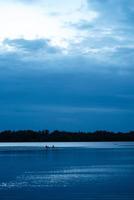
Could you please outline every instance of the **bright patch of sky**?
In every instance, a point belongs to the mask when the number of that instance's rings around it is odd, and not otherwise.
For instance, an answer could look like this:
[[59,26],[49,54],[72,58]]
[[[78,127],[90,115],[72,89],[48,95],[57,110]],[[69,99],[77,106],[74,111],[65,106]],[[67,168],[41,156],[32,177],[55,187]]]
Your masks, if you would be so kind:
[[[133,8],[134,4],[132,0],[128,1],[124,0],[106,0],[69,0],[66,2],[62,0],[35,0],[31,1],[25,0],[8,0],[6,1],[0,1],[0,52],[20,52],[21,48],[12,45],[4,42],[3,41],[7,39],[13,40],[15,39],[32,40],[38,40],[40,39],[49,40],[49,45],[60,48],[63,55],[84,55],[100,61],[115,64],[122,62],[123,65],[129,63],[125,62],[132,59],[132,52],[134,48],[134,44],[133,33],[134,33],[133,24],[134,15]],[[128,55],[123,59],[125,51],[129,51]],[[110,59],[117,55],[118,55],[116,59]]]
[[30,4],[26,4],[30,2],[22,1],[10,1],[0,2],[0,39],[1,41],[7,38],[13,39],[17,38],[21,38],[31,40],[40,38],[49,39],[51,43],[61,47],[67,47],[72,40],[78,40],[79,32],[71,27],[69,23],[79,23],[79,21],[86,21],[91,22],[97,17],[97,13],[94,11],[89,11],[85,5],[85,1],[79,0],[69,1],[66,3],[61,0],[54,1],[50,0],[48,1],[36,1]]

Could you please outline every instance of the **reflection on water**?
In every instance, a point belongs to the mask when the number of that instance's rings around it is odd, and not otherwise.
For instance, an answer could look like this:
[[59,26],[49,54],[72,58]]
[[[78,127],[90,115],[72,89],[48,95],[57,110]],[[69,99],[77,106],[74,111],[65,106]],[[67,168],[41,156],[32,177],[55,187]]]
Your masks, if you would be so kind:
[[4,182],[0,183],[0,188],[9,188],[36,187],[69,187],[73,185],[77,186],[77,184],[88,184],[92,182],[92,183],[98,180],[103,181],[114,177],[116,180],[116,177],[120,176],[125,176],[124,173],[127,173],[127,176],[132,174],[133,173],[134,165],[128,166],[126,165],[122,166],[105,166],[101,165],[103,166],[89,166],[85,166],[80,168],[76,167],[73,167],[65,169],[64,168],[59,170],[51,171],[38,171],[40,172],[33,171],[25,172],[21,175],[17,176],[14,181]]
[[19,143],[15,142],[17,143],[0,143],[0,151],[7,150],[44,150],[44,149],[46,146],[51,147],[53,146],[57,148],[64,148],[68,147],[77,148],[79,147],[84,148],[130,148],[134,148],[134,142],[43,142],[34,142],[28,143],[30,142],[24,143]]
[[95,149],[95,143],[91,144],[85,144],[85,147],[88,145],[92,148],[80,148],[75,142],[76,148],[71,147],[69,148],[56,148],[55,150],[39,151],[10,151],[12,150],[1,151],[0,156],[0,200],[11,200],[9,199],[18,200],[26,200],[30,198],[33,200],[65,199],[73,199],[82,200],[86,199],[99,200],[111,200],[120,199],[125,200],[134,199],[134,152],[133,143],[114,143],[109,145],[114,145],[114,148],[106,148],[110,143],[105,143],[104,145],[96,143],[97,147]]

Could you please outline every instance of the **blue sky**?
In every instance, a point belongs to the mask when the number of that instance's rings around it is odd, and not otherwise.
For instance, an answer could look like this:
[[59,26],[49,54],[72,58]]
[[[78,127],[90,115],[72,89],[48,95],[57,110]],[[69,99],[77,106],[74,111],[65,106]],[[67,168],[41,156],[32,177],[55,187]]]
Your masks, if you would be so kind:
[[77,130],[92,131],[98,129],[105,129],[115,131],[128,131],[134,129],[134,65],[134,0],[69,0],[66,2],[62,0],[10,0],[4,1],[0,0],[0,129],[44,129]]

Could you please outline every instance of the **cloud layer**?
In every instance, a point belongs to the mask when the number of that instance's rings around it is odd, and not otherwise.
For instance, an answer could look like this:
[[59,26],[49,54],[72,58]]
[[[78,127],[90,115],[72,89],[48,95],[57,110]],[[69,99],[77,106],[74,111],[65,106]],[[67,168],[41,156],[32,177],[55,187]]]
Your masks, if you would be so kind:
[[18,0],[9,0],[5,2],[0,1],[0,107],[1,111],[0,116],[0,129],[41,129],[45,128],[54,129],[83,130],[88,130],[103,129],[127,131],[134,128],[133,122],[134,116],[134,82],[133,78],[134,74],[134,42],[133,35],[134,31],[133,26],[134,5],[133,1],[121,0],[78,0],[70,1],[65,5],[62,0],[53,1],[53,0],[46,1],[42,0],[38,1]]

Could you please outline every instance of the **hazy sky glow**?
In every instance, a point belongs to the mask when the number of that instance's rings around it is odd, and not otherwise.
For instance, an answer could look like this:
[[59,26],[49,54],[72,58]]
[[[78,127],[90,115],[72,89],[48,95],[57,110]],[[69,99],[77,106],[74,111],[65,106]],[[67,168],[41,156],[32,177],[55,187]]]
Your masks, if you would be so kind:
[[117,131],[127,131],[134,128],[134,69],[134,4],[134,0],[70,0],[66,1],[60,0],[0,0],[0,111],[0,129],[53,129],[76,130],[88,130],[105,129]]

